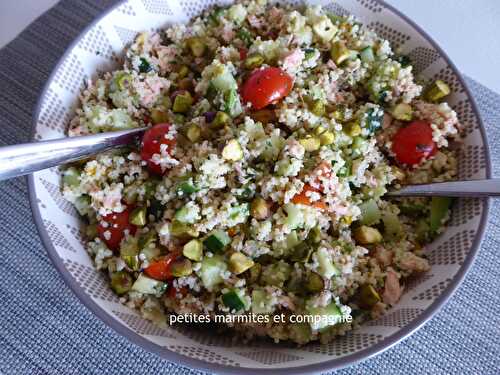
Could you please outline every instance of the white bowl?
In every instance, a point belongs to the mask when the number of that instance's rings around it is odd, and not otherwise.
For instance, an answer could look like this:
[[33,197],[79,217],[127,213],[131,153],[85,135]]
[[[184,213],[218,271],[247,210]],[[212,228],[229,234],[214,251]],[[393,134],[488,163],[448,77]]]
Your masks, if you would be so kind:
[[[399,303],[380,319],[368,323],[344,337],[325,345],[314,343],[300,348],[260,342],[248,345],[232,345],[229,335],[217,335],[198,328],[177,326],[161,329],[140,317],[137,312],[122,305],[111,291],[104,276],[95,269],[90,258],[85,251],[81,231],[82,223],[74,208],[60,195],[60,174],[57,168],[34,173],[29,179],[30,199],[35,220],[43,242],[53,262],[67,283],[85,305],[107,324],[133,342],[170,360],[187,366],[231,374],[280,373],[298,373],[322,371],[343,367],[367,358],[383,351],[414,332],[440,308],[457,288],[472,263],[480,245],[488,213],[489,203],[488,199],[462,199],[453,207],[451,223],[445,232],[430,245],[427,253],[432,269],[427,273],[409,282]],[[129,0],[121,3],[102,15],[83,32],[65,53],[49,79],[40,98],[34,118],[33,138],[38,140],[62,137],[77,103],[77,96],[85,78],[113,68],[124,48],[139,31],[157,29],[174,22],[186,22],[206,8],[220,2],[213,0]],[[351,13],[359,18],[411,58],[415,65],[416,73],[426,78],[441,78],[449,83],[453,93],[449,99],[466,129],[466,136],[459,157],[459,179],[490,178],[490,162],[484,130],[475,103],[457,70],[438,46],[415,24],[390,6],[373,0],[340,0],[335,2],[317,1],[338,14]]]

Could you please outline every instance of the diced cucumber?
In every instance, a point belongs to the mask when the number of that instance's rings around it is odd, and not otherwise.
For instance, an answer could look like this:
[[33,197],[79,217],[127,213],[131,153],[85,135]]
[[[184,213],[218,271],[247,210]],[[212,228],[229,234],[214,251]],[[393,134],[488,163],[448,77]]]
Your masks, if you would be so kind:
[[345,162],[344,166],[343,166],[338,170],[337,175],[339,177],[347,177],[351,175],[352,173],[352,160],[350,159],[346,159]]
[[235,4],[230,7],[228,11],[228,18],[235,22],[237,24],[241,24],[245,19],[247,15],[247,11],[245,7],[241,4]]
[[129,237],[122,241],[120,248],[120,257],[127,265],[131,269],[135,271],[139,270],[139,257],[138,259],[139,250],[136,237]]
[[63,183],[72,187],[76,187],[79,186],[80,182],[80,172],[74,167],[70,167],[63,172]]
[[183,255],[187,258],[196,261],[201,261],[203,254],[203,246],[200,240],[192,239],[183,246]]
[[132,286],[132,290],[142,293],[146,294],[150,294],[159,295],[165,292],[167,287],[167,283],[153,279],[148,277],[141,273]]
[[232,117],[235,117],[241,114],[242,110],[241,105],[238,94],[236,89],[231,89],[227,91],[226,91],[224,95],[224,111]]
[[226,160],[233,161],[237,161],[242,159],[243,157],[243,151],[240,144],[236,139],[233,139],[228,141],[228,142],[225,146],[222,151],[222,157]]
[[286,158],[278,161],[275,165],[275,169],[276,173],[280,176],[296,176],[300,170],[301,164],[297,163],[297,159],[292,159]]
[[224,293],[222,296],[222,300],[225,306],[231,309],[231,311],[238,311],[242,310],[246,308],[246,302],[244,298],[243,293],[242,291],[235,289],[233,289],[228,292]]
[[184,206],[178,210],[176,212],[174,216],[174,217],[178,222],[186,224],[193,224],[197,221],[198,215],[197,205],[189,204],[189,203]]
[[353,138],[352,149],[352,157],[353,159],[357,158],[363,154],[363,148],[365,144],[365,140],[360,136],[357,136]]
[[301,242],[298,237],[296,231],[291,231],[293,232],[289,233],[286,239],[286,247],[287,249],[291,249],[298,245]]
[[178,194],[183,195],[189,195],[195,193],[199,191],[199,189],[193,182],[192,178],[190,178],[180,182],[177,186],[177,190]]
[[223,251],[226,246],[230,244],[231,240],[229,236],[225,231],[221,230],[216,230],[212,232],[204,239],[203,244],[209,251],[215,252],[219,252]]
[[333,39],[336,34],[338,29],[327,16],[322,16],[313,24],[312,28],[314,32],[324,43],[328,42]]
[[435,233],[443,224],[443,219],[447,216],[450,205],[451,205],[452,199],[448,197],[432,197],[431,201],[430,220],[430,230]]
[[221,92],[226,92],[230,90],[237,90],[237,85],[236,81],[232,75],[227,68],[223,67],[221,70],[220,74],[216,75],[211,81],[212,84],[215,88],[216,89]]
[[320,275],[328,279],[333,276],[340,275],[340,270],[333,264],[333,260],[331,255],[326,248],[321,247],[316,251],[316,255],[319,265],[318,270],[317,270]]
[[363,225],[371,225],[375,224],[379,222],[381,217],[381,213],[379,209],[377,204],[374,199],[370,199],[359,206],[361,212],[361,216],[360,223]]
[[342,314],[335,302],[331,302],[330,304],[324,307],[311,307],[307,308],[308,313],[313,316],[318,317],[311,320],[310,325],[312,330],[315,331],[321,330],[329,326],[337,324],[341,320]]
[[161,252],[161,250],[157,247],[153,247],[149,246],[144,248],[143,248],[140,253],[141,254],[149,261],[151,261],[160,256]]
[[254,289],[252,292],[252,306],[251,306],[253,314],[269,314],[273,313],[275,309],[273,305],[270,297],[265,290],[259,289]]
[[363,62],[372,62],[376,59],[375,58],[372,46],[368,46],[364,48],[363,48],[360,53],[360,57]]
[[133,79],[132,75],[127,73],[124,71],[116,71],[118,72],[114,73],[113,77],[109,84],[109,91],[112,92],[116,92],[122,90],[127,90],[129,86],[130,86]]
[[79,197],[75,200],[74,205],[79,214],[83,216],[89,213],[91,209],[90,204],[91,206],[91,197],[88,195],[84,194]]
[[286,141],[280,136],[273,134],[269,138],[265,140],[265,146],[264,150],[261,155],[265,161],[275,161],[279,155]]
[[287,217],[285,221],[285,224],[292,230],[303,226],[304,224],[304,218],[302,212],[298,206],[294,204],[290,203],[284,205],[284,209],[287,215]]
[[215,255],[211,257],[205,257],[203,258],[200,270],[198,272],[204,287],[210,291],[217,285],[223,282],[224,280],[220,274],[227,270],[227,265],[224,261],[223,256]]

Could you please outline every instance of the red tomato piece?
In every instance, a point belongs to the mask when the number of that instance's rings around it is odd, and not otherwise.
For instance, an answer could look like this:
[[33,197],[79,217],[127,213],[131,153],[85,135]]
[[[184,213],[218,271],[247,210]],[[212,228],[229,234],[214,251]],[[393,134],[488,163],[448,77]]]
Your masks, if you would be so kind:
[[179,257],[179,253],[171,253],[151,263],[144,271],[145,274],[150,277],[157,280],[164,281],[168,280],[173,278],[171,272],[171,265],[173,261]]
[[246,59],[248,51],[246,48],[242,48],[239,50],[240,60],[244,61]]
[[128,230],[130,234],[134,235],[137,228],[135,225],[129,223],[129,215],[131,211],[131,208],[126,208],[122,213],[112,213],[103,217],[97,227],[97,231],[100,239],[106,244],[108,248],[114,251],[118,250],[122,239],[125,235],[125,230]]
[[242,97],[245,103],[251,103],[253,109],[260,110],[268,105],[276,102],[285,97],[291,92],[293,85],[293,79],[285,72],[281,69],[276,67],[267,67],[269,68],[259,69],[254,71],[243,85],[242,92]]
[[148,165],[148,169],[153,173],[159,175],[163,175],[165,171],[162,170],[161,166],[152,160],[154,154],[161,154],[161,145],[167,145],[167,151],[171,156],[176,144],[176,139],[168,139],[164,136],[169,132],[171,125],[167,123],[161,123],[149,128],[144,134],[141,145],[141,156],[142,160],[146,161]]
[[301,192],[301,193],[296,194],[292,199],[292,203],[296,204],[300,204],[312,206],[319,209],[324,210],[327,208],[326,204],[320,200],[312,201],[311,201],[309,196],[305,193],[309,192],[313,192],[320,193],[320,190],[315,188],[308,184],[305,184]]
[[411,166],[419,164],[423,159],[434,155],[438,149],[433,139],[431,125],[427,122],[418,120],[419,121],[414,121],[407,126],[400,129],[398,131],[393,138],[392,143],[392,150],[398,162],[402,164],[406,164]]

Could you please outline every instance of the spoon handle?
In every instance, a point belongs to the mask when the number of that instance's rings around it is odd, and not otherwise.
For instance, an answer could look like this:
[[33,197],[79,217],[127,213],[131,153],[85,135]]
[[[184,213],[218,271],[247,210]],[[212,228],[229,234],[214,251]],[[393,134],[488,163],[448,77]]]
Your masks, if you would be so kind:
[[396,197],[411,196],[435,196],[458,197],[475,197],[500,196],[500,179],[487,179],[483,180],[453,181],[418,185],[411,185],[403,187],[399,190],[391,191],[386,195]]
[[0,147],[0,180],[2,180],[27,174],[35,171],[78,160],[109,149],[133,143],[137,138],[143,134],[145,128],[138,128],[121,131],[101,133],[93,135],[59,139],[30,143]]

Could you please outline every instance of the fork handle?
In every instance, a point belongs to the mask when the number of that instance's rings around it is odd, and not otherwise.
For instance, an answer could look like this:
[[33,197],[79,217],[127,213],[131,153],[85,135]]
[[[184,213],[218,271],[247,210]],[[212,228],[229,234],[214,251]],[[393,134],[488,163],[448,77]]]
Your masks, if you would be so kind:
[[386,195],[396,197],[411,196],[435,196],[458,197],[477,197],[500,196],[500,179],[486,179],[482,180],[457,181],[405,186],[399,190],[391,191]]
[[78,160],[109,149],[133,143],[137,138],[143,134],[145,128],[139,128],[121,131],[101,133],[93,135],[59,139],[30,143],[0,147],[0,180],[2,180],[28,174],[43,169]]

